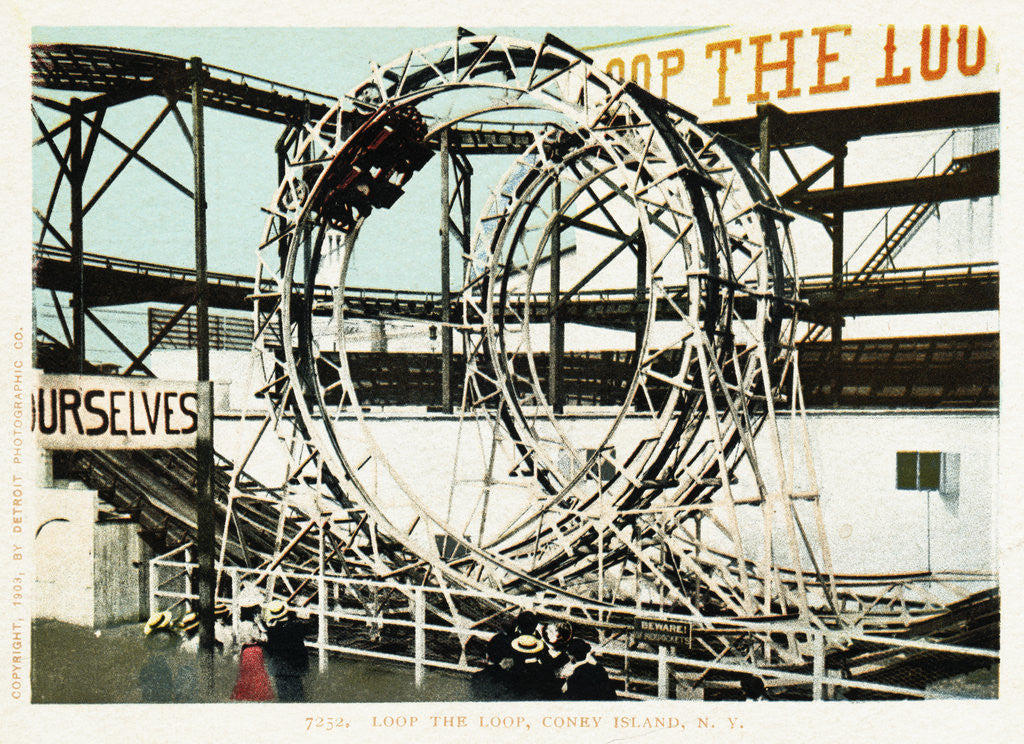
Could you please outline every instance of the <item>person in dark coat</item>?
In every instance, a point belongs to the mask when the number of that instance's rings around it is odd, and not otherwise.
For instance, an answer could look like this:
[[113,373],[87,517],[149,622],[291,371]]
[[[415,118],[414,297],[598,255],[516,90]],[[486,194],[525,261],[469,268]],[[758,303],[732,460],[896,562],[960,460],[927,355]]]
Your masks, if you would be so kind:
[[545,659],[547,655],[544,642],[535,636],[521,635],[512,642],[513,664],[510,671],[512,700],[552,700],[559,698],[559,687],[557,679],[551,666]]
[[538,622],[536,614],[528,610],[523,610],[518,615],[515,622],[513,639],[523,636],[527,636],[540,637],[537,626]]
[[178,636],[174,629],[170,612],[157,612],[150,617],[143,629],[145,646],[148,653],[147,660],[139,671],[138,680],[143,702],[152,703],[169,703],[174,701],[174,685],[173,674],[169,661],[169,654],[178,644]]
[[544,627],[544,639],[546,643],[546,657],[545,662],[551,666],[554,674],[563,679],[571,672],[571,661],[566,652],[566,647],[573,637],[572,625],[564,620],[557,623],[550,623]]
[[590,644],[583,640],[577,638],[570,641],[567,645],[566,651],[575,666],[565,683],[565,698],[575,700],[612,700],[616,699],[615,691],[606,671],[590,653]]
[[511,661],[511,646],[503,634],[497,633],[488,641],[486,652],[487,666],[473,674],[470,680],[470,691],[473,700],[477,701],[512,700],[511,678],[509,670],[502,662]]
[[745,700],[769,700],[765,684],[761,678],[753,675],[746,675],[740,678],[740,686]]
[[265,648],[268,670],[274,679],[278,697],[281,702],[300,702],[305,700],[303,678],[309,669],[308,651],[305,645],[305,636],[309,631],[308,624],[293,615],[283,601],[273,601],[263,609],[263,618],[267,637]]

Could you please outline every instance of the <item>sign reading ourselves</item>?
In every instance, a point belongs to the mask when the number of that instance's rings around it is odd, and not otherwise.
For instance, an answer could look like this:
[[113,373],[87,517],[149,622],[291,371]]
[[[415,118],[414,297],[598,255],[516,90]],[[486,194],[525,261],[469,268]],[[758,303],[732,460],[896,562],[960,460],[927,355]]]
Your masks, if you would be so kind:
[[839,24],[803,27],[733,27],[588,51],[598,66],[620,80],[632,80],[653,93],[667,99],[709,122],[754,116],[757,103],[771,103],[791,112],[873,105],[998,90],[996,53],[980,26],[931,24],[912,27]]
[[196,383],[132,377],[40,374],[32,394],[31,428],[35,432],[39,446],[49,449],[130,449],[195,447],[198,419]]

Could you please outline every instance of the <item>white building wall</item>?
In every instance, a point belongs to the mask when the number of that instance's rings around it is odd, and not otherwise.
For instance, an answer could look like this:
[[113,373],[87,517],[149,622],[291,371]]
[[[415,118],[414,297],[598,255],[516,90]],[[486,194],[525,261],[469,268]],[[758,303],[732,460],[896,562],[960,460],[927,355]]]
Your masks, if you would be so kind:
[[[995,505],[997,486],[998,413],[991,411],[950,412],[936,411],[860,411],[838,412],[816,410],[807,413],[807,427],[828,539],[837,573],[847,573],[958,572],[995,572]],[[961,455],[958,495],[896,489],[896,455],[897,451],[954,453]],[[738,471],[737,495],[750,495],[754,489],[752,471],[745,463]],[[759,462],[769,469],[774,462],[767,430],[758,436]],[[805,529],[813,533],[815,524],[811,510],[803,507],[800,512]],[[797,491],[811,485],[804,468],[798,468]],[[783,450],[788,456],[790,436],[783,426]],[[785,535],[776,529],[776,547],[784,548]]]
[[[814,466],[835,572],[844,574],[921,572],[930,569],[934,572],[996,572],[994,540],[998,414],[994,411],[951,412],[933,411],[813,411],[806,415]],[[397,410],[368,414],[369,428],[388,453],[394,453],[398,473],[441,514],[446,513],[458,425],[457,418]],[[896,451],[935,451],[960,454],[959,494],[955,497],[896,489]],[[246,453],[260,424],[258,416],[244,421],[234,417],[217,419],[214,444],[221,453],[234,459]],[[250,472],[270,485],[279,483],[287,467],[284,451],[274,437],[264,437],[249,463]],[[587,446],[600,442],[610,422],[607,417],[578,416],[566,421],[573,440]],[[756,556],[763,545],[761,511],[752,507],[740,507],[746,549]],[[759,462],[769,481],[774,482],[776,460],[767,428],[758,435]],[[459,473],[482,472],[486,448],[464,448],[460,453]],[[739,466],[733,490],[737,498],[753,496],[757,489],[748,463]],[[625,442],[643,426],[643,416],[626,419],[618,449],[619,458],[627,455]],[[780,518],[773,529],[776,555],[788,555],[788,537]],[[807,503],[798,510],[807,535],[816,535],[815,516]],[[802,463],[797,468],[796,490],[807,490],[813,483]],[[413,513],[396,498],[396,522],[403,523]],[[783,451],[788,459],[790,437],[785,424],[782,433]],[[355,430],[354,420],[340,424],[341,431]],[[797,450],[798,464],[804,456]]]
[[33,524],[35,579],[33,597],[33,617],[53,619],[85,626],[92,627],[94,622],[94,572],[93,563],[94,543],[93,532],[97,507],[97,492],[73,483],[69,488],[40,488],[36,491],[33,506],[35,526]]

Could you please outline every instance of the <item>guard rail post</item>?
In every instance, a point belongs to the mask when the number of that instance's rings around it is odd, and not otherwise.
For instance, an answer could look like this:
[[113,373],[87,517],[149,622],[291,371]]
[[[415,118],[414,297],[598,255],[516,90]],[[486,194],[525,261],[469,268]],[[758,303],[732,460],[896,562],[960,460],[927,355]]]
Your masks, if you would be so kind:
[[240,591],[240,581],[237,569],[233,567],[229,569],[230,571],[232,591],[231,616],[233,637],[237,638],[239,630],[240,618],[240,605],[238,600]]
[[423,589],[418,587],[414,592],[414,675],[416,688],[421,688],[423,681],[425,668],[424,664],[425,656],[425,602]]
[[812,699],[816,701],[822,700],[823,684],[825,674],[824,651],[824,637],[823,633],[818,632],[813,634],[813,668]]
[[318,631],[317,635],[318,653],[318,668],[321,674],[326,672],[328,666],[326,646],[327,640],[327,619],[325,614],[327,602],[327,597],[324,558],[324,552],[325,524],[321,523],[319,533],[319,568],[317,580],[318,615]]
[[157,558],[154,558],[149,561],[149,616],[152,617],[158,610],[158,603],[156,597],[156,592],[159,585],[159,580]]
[[658,645],[658,698],[665,699],[669,697],[668,651],[667,647],[663,645]]

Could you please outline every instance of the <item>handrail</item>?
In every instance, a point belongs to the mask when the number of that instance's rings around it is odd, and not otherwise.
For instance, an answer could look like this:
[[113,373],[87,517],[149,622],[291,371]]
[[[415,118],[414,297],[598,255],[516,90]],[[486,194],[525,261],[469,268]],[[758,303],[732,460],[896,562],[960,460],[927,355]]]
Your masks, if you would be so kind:
[[[956,275],[957,270],[961,274],[969,275],[983,273],[998,272],[999,263],[995,261],[969,262],[929,266],[905,267],[897,267],[877,271],[872,273],[872,281],[879,281],[889,277],[908,275],[915,275],[928,276],[936,274],[949,274]],[[803,286],[820,283],[832,283],[834,277],[830,274],[815,274],[800,277],[800,285]],[[848,272],[843,275],[844,283],[847,278],[856,276],[857,272]]]
[[337,102],[338,98],[325,94],[272,80],[255,75],[215,65],[204,63],[202,66],[208,70],[215,70],[239,76],[242,80],[243,86],[246,80],[253,80],[269,84],[272,92],[277,92],[278,89],[302,93],[304,98],[308,95],[316,97],[332,103]]

